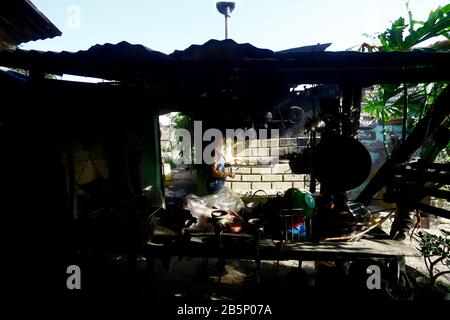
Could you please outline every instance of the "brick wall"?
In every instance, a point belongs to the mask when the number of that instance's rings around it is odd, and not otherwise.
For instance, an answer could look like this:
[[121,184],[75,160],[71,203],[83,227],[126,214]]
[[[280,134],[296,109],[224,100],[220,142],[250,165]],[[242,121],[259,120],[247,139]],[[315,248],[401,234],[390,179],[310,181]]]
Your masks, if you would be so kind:
[[309,189],[309,176],[301,174],[292,174],[288,163],[281,160],[277,163],[270,163],[270,160],[274,160],[286,154],[299,153],[306,145],[306,138],[279,138],[281,139],[253,140],[249,142],[239,142],[235,144],[232,156],[235,164],[226,169],[235,173],[235,179],[227,178],[226,186],[240,194],[249,194],[261,189],[265,191],[270,195],[281,193],[292,187],[305,190]]

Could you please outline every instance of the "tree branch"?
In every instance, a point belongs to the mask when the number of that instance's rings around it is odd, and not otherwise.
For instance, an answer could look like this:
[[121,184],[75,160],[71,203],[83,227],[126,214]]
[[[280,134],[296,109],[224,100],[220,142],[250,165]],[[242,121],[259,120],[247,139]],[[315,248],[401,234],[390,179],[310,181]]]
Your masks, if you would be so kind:
[[430,268],[428,262],[428,257],[424,257],[424,261],[427,269],[429,272]]
[[450,274],[450,270],[446,271],[443,271],[438,273],[433,276],[431,280],[433,280],[430,282],[434,283],[437,279],[439,277],[445,274]]
[[431,265],[434,266],[438,263],[446,258],[445,256],[442,256],[440,257],[434,261],[431,262]]

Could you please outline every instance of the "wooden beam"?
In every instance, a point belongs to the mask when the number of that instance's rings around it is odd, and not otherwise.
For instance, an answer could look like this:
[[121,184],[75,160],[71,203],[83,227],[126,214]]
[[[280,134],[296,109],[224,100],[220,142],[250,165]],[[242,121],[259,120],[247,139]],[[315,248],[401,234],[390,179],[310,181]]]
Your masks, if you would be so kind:
[[417,204],[412,204],[412,207],[425,212],[433,214],[437,216],[443,217],[447,219],[450,219],[450,211],[437,207],[432,206],[421,203],[415,203]]
[[435,131],[448,117],[450,113],[450,88],[448,85],[437,99],[431,109],[425,117],[421,119],[411,134],[407,138],[403,144],[392,153],[391,159],[382,166],[366,187],[356,199],[357,202],[369,203],[372,198],[386,183],[390,179],[391,167],[393,165],[405,162],[409,159],[411,155],[427,142],[429,138]]

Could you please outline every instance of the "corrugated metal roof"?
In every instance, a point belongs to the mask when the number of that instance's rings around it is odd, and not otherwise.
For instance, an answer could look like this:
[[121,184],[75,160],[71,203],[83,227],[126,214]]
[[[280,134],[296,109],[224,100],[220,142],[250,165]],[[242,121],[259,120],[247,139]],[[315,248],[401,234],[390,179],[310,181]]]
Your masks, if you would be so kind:
[[70,52],[66,51],[58,52],[15,49],[17,50],[0,50],[0,65],[11,67],[17,67],[18,64],[24,69],[41,71],[46,73],[65,74],[101,78],[111,80],[116,80],[137,79],[142,77],[144,73],[148,73],[148,70],[155,70],[167,66],[167,62],[172,60],[168,55],[148,48],[142,45],[136,45],[123,41],[116,44],[107,43],[102,45],[95,45],[86,50],[82,50],[75,52]]
[[228,61],[233,62],[248,60],[255,60],[272,59],[276,58],[275,54],[272,50],[259,48],[247,43],[239,44],[232,40],[229,39],[225,40],[210,40],[202,45],[193,45],[182,51],[176,50],[169,56],[180,61],[220,61],[224,62]]
[[202,45],[193,45],[182,51],[176,51],[169,55],[142,46],[122,42],[115,44],[96,45],[85,51],[72,52],[47,52],[18,50],[12,51],[6,50],[0,51],[0,65],[57,74],[69,74],[114,80],[143,83],[173,81],[190,85],[196,81],[204,83],[223,83],[246,78],[253,82],[276,78],[278,82],[293,84],[308,83],[349,83],[368,84],[394,82],[409,82],[448,81],[450,73],[450,52],[430,52],[422,51],[400,52],[381,52],[367,53],[346,51],[338,52],[315,51],[323,48],[327,44],[307,52],[298,48],[279,52],[255,47],[250,44],[239,44],[231,40],[211,40]]
[[62,35],[61,31],[44,15],[28,0],[2,0],[0,4],[0,47],[6,48],[15,46],[29,41],[50,38]]
[[305,46],[294,48],[287,49],[285,50],[277,51],[277,53],[305,53],[322,52],[326,50],[332,43],[326,43],[324,44],[319,44],[315,45]]

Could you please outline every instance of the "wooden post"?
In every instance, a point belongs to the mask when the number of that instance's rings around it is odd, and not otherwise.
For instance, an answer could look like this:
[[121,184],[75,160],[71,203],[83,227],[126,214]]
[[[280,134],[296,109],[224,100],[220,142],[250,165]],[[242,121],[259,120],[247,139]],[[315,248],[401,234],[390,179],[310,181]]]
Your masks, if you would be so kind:
[[402,143],[404,143],[406,138],[407,126],[407,117],[408,107],[408,103],[407,86],[405,82],[403,86],[404,92],[404,106],[403,111],[402,130]]

